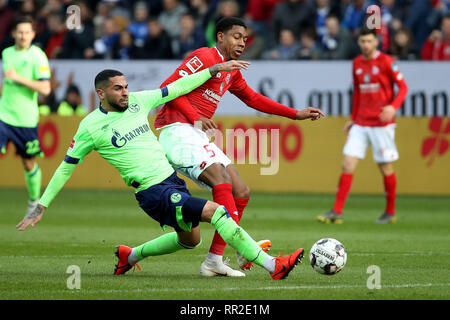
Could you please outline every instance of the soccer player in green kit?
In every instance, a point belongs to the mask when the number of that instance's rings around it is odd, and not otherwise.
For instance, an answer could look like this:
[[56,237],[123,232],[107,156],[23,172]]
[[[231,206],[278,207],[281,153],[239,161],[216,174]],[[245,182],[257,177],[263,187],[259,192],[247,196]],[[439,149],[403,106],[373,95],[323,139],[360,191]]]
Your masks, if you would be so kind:
[[15,21],[12,33],[15,40],[15,45],[2,50],[3,70],[3,84],[0,102],[0,153],[5,153],[7,145],[11,140],[16,147],[17,152],[20,156],[25,170],[25,178],[29,196],[27,215],[35,208],[39,200],[41,189],[41,171],[34,158],[41,154],[37,125],[39,120],[38,103],[38,94],[47,95],[51,92],[50,81],[50,70],[48,60],[44,52],[38,47],[31,44],[35,34],[32,20],[25,18],[21,18]]
[[126,78],[122,73],[114,70],[104,70],[96,76],[95,87],[101,103],[99,107],[82,120],[69,148],[64,160],[55,172],[36,209],[22,220],[16,227],[22,231],[30,225],[34,227],[42,218],[44,212],[70,177],[75,167],[92,150],[96,151],[119,171],[126,184],[135,188],[135,196],[140,206],[149,216],[158,221],[163,230],[168,226],[174,227],[175,232],[170,232],[134,248],[123,245],[117,246],[116,254],[118,261],[114,271],[115,275],[125,274],[143,258],[171,253],[183,249],[193,249],[201,243],[199,221],[208,222],[212,224],[225,241],[249,260],[265,268],[275,280],[284,279],[303,257],[305,251],[301,248],[287,256],[272,257],[265,252],[230,216],[223,206],[213,202],[191,196],[183,180],[179,179],[167,159],[148,122],[148,114],[151,109],[189,92],[220,72],[248,68],[248,62],[231,60],[208,68],[189,76],[184,77],[160,89],[129,93]]

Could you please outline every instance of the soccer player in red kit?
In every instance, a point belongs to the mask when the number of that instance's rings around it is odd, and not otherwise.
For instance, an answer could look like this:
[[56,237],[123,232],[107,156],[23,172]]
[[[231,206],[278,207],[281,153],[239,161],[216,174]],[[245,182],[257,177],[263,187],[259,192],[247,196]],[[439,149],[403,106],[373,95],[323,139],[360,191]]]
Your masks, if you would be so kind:
[[[406,96],[408,88],[403,76],[392,57],[377,50],[378,41],[375,29],[367,29],[363,28],[359,36],[358,41],[362,54],[353,60],[353,81],[354,85],[353,106],[351,120],[345,124],[344,131],[349,133],[343,150],[344,158],[334,206],[332,210],[326,214],[316,217],[319,221],[329,223],[343,223],[342,213],[346,199],[351,188],[354,172],[360,159],[364,159],[367,147],[371,145],[374,159],[383,177],[386,200],[385,212],[374,222],[382,224],[395,223],[396,178],[392,163],[399,158],[394,138],[395,134],[395,113],[401,106]],[[398,93],[394,93],[394,83],[398,88]]]
[[[310,119],[316,120],[325,115],[320,110],[313,108],[306,108],[300,111],[280,104],[252,90],[247,84],[240,72],[221,72],[193,91],[166,104],[159,113],[155,121],[155,127],[161,130],[159,141],[165,151],[169,161],[176,170],[194,181],[201,186],[211,190],[215,202],[224,205],[235,221],[239,221],[249,200],[250,190],[242,180],[228,157],[213,143],[209,139],[205,132],[210,129],[217,129],[217,125],[211,120],[223,95],[227,90],[251,107],[265,113],[274,114],[296,120]],[[203,47],[196,50],[189,55],[175,71],[161,86],[163,87],[179,78],[199,71],[217,63],[239,58],[244,51],[247,37],[246,26],[241,19],[230,17],[219,20],[216,26],[217,46],[212,48]],[[245,276],[245,274],[228,266],[222,259],[226,244],[217,232],[215,234],[209,252],[200,269],[200,274],[204,276]],[[242,270],[249,269],[253,263],[247,260],[237,253],[239,266]],[[263,249],[268,250],[272,243],[268,240],[263,240],[258,243]],[[201,123],[201,128],[193,125]]]

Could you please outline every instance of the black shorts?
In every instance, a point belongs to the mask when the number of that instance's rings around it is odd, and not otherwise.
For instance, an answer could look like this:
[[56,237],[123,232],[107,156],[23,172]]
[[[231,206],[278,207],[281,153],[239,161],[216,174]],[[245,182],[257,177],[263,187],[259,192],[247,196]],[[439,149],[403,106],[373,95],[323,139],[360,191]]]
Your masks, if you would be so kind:
[[207,200],[194,197],[192,197],[186,187],[185,181],[177,177],[176,172],[160,183],[137,193],[135,195],[140,207],[151,217],[160,223],[160,225],[164,230],[166,226],[171,226],[178,232],[185,231],[190,232],[193,228],[198,226],[201,218],[201,214]]
[[17,150],[16,153],[23,158],[33,158],[36,156],[41,155],[41,151],[40,144],[38,136],[38,127],[31,128],[27,127],[18,127],[9,125],[0,120],[0,151],[5,149],[7,145],[10,141],[14,144]]

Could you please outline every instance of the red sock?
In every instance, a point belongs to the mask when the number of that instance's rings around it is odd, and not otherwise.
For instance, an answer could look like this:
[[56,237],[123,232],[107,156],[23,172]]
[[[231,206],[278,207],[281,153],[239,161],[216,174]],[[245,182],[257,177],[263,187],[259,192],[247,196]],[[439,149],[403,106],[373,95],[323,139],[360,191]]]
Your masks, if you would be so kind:
[[390,215],[394,215],[395,210],[396,188],[396,178],[395,173],[390,174],[392,175],[384,176],[385,198],[386,196],[386,207],[385,212],[389,214]]
[[238,213],[238,218],[240,222],[241,217],[242,219],[243,212],[249,201],[249,198],[234,198],[235,202]]
[[353,174],[342,173],[339,180],[338,189],[335,202],[333,209],[336,213],[341,214],[347,198],[349,192],[351,188],[353,178]]
[[[239,224],[239,217],[238,213],[232,193],[232,185],[227,183],[214,186],[212,192],[214,202],[223,205],[233,219]],[[215,254],[219,255],[223,255],[226,245],[226,243],[216,231],[214,235],[213,240],[209,252]]]

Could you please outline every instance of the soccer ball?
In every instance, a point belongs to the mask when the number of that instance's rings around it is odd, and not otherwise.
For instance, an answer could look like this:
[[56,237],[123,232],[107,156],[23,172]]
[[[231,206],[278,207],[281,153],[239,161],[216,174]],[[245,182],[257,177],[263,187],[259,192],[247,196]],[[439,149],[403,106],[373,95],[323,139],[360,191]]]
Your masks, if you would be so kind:
[[309,256],[311,265],[314,270],[322,274],[328,275],[332,275],[337,273],[341,271],[345,265],[347,260],[347,254],[345,249],[343,245],[338,240],[331,238],[325,238],[317,241],[311,248]]

